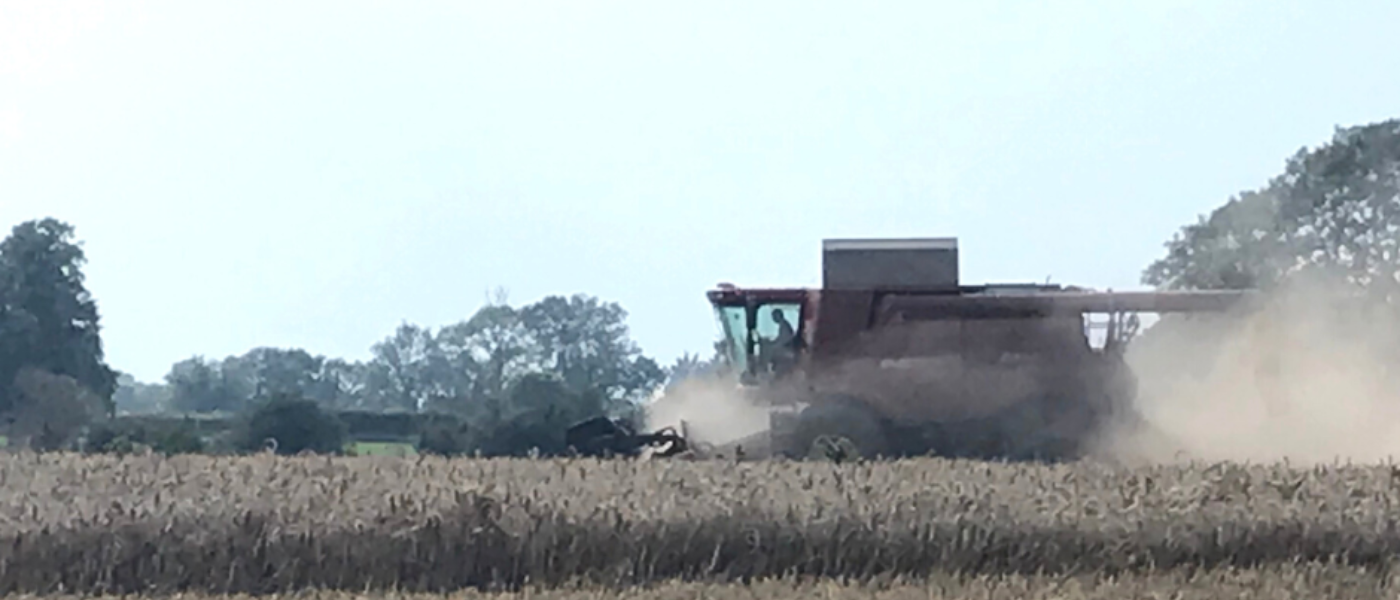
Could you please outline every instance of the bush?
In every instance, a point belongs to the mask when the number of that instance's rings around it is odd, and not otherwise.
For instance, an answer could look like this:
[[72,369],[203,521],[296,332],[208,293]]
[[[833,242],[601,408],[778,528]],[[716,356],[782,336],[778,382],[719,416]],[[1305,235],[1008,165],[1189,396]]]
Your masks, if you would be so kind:
[[108,453],[123,454],[135,451],[145,433],[138,427],[126,427],[113,423],[104,423],[92,427],[87,434],[83,449],[90,453]]
[[278,396],[270,400],[253,411],[245,425],[241,429],[237,445],[242,451],[258,451],[270,446],[278,454],[290,455],[306,451],[318,453],[340,453],[348,439],[347,427],[336,415],[325,411],[314,401],[288,396]]
[[27,367],[19,372],[12,387],[19,400],[9,413],[9,434],[12,440],[27,440],[27,446],[37,451],[50,451],[74,448],[84,429],[107,420],[106,405],[102,398],[70,376],[55,374],[42,369]]
[[162,427],[149,426],[145,424],[123,422],[119,419],[94,425],[87,433],[84,449],[90,453],[103,453],[126,454],[145,448],[165,455],[203,453],[207,450],[207,445],[191,423],[179,423]]
[[346,425],[349,435],[354,438],[389,436],[398,437],[409,437],[419,434],[423,426],[424,416],[415,413],[403,412],[390,413],[362,410],[341,410],[334,413]]
[[153,451],[168,455],[202,453],[207,450],[206,445],[201,437],[188,428],[181,427],[171,429],[152,436],[148,443]]
[[433,423],[424,425],[420,438],[417,449],[421,453],[445,456],[456,456],[468,453],[472,446],[470,432],[465,424]]

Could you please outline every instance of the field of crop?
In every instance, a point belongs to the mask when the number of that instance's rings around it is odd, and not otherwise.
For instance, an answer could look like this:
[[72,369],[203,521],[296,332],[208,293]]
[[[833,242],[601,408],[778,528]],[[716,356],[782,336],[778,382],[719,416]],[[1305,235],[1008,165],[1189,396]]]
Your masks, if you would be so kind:
[[829,598],[864,597],[1141,597],[1164,587],[1201,597],[1251,591],[1277,596],[1382,597],[1391,589],[1391,557],[1400,553],[1400,470],[1389,466],[1321,467],[1190,465],[1129,469],[1096,464],[1029,466],[926,460],[879,464],[478,460],[378,457],[95,457],[21,454],[0,457],[0,593],[278,593],[310,589],[426,591],[495,590],[583,585],[594,591],[556,591],[558,598],[592,598],[623,585],[662,586],[629,592],[636,598],[754,597]]
[[385,456],[408,457],[417,455],[417,451],[411,443],[399,442],[378,442],[358,441],[348,445],[350,453],[357,456]]
[[[1129,575],[1113,579],[1088,577],[1016,576],[988,577],[934,577],[915,582],[862,583],[819,580],[775,579],[743,584],[717,584],[670,582],[617,590],[593,587],[541,588],[516,592],[494,593],[465,590],[443,595],[320,591],[268,596],[180,594],[166,597],[187,600],[349,600],[376,598],[399,600],[439,600],[450,597],[465,600],[694,600],[704,598],[728,600],[1125,600],[1145,599],[1202,600],[1257,598],[1276,600],[1393,600],[1395,596],[1383,579],[1354,569],[1311,565],[1296,567],[1192,574],[1172,573]],[[83,596],[45,596],[46,600]]]

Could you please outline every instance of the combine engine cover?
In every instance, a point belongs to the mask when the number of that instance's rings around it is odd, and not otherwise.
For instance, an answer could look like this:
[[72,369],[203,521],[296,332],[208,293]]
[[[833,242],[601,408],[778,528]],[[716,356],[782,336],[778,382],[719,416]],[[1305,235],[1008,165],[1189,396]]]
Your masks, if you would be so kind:
[[823,289],[832,290],[957,289],[959,282],[958,246],[956,238],[930,238],[926,239],[830,239],[823,242]]

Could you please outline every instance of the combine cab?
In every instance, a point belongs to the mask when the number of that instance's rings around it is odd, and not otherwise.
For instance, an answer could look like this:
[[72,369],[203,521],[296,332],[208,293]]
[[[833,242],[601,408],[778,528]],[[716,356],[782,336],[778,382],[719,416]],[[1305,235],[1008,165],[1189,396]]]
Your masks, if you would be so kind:
[[1138,330],[1138,313],[1225,312],[1250,297],[1252,292],[1151,292],[1105,293],[1054,285],[961,285],[956,239],[830,240],[825,242],[822,289],[744,289],[725,284],[708,293],[722,328],[727,359],[740,374],[748,396],[769,407],[770,430],[742,441],[749,455],[807,456],[819,438],[846,439],[864,456],[942,455],[952,457],[1055,460],[1077,458],[1094,435],[1111,422],[1132,422],[1136,382],[1123,361],[1124,346]]

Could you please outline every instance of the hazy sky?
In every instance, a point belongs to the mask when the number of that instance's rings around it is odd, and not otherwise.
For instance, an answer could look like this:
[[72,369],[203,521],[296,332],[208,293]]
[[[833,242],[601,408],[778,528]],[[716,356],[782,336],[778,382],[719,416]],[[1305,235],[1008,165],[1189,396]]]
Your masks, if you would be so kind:
[[1400,55],[1393,40],[1400,2],[1251,0],[1051,2],[403,2],[72,2],[0,0],[0,227],[50,215],[73,223],[89,254],[88,282],[99,302],[112,366],[151,381],[191,354],[221,357],[268,344],[358,359],[403,320],[436,327],[466,318],[499,286],[518,304],[554,293],[584,292],[623,304],[642,349],[666,363],[684,351],[706,351],[716,332],[703,292],[722,279],[744,285],[814,285],[820,281],[820,240],[840,236],[959,236],[965,280],[1053,281],[1107,288],[1138,287],[1139,274],[1178,227],[1280,171],[1288,154],[1326,140],[1334,128],[1400,116]]

